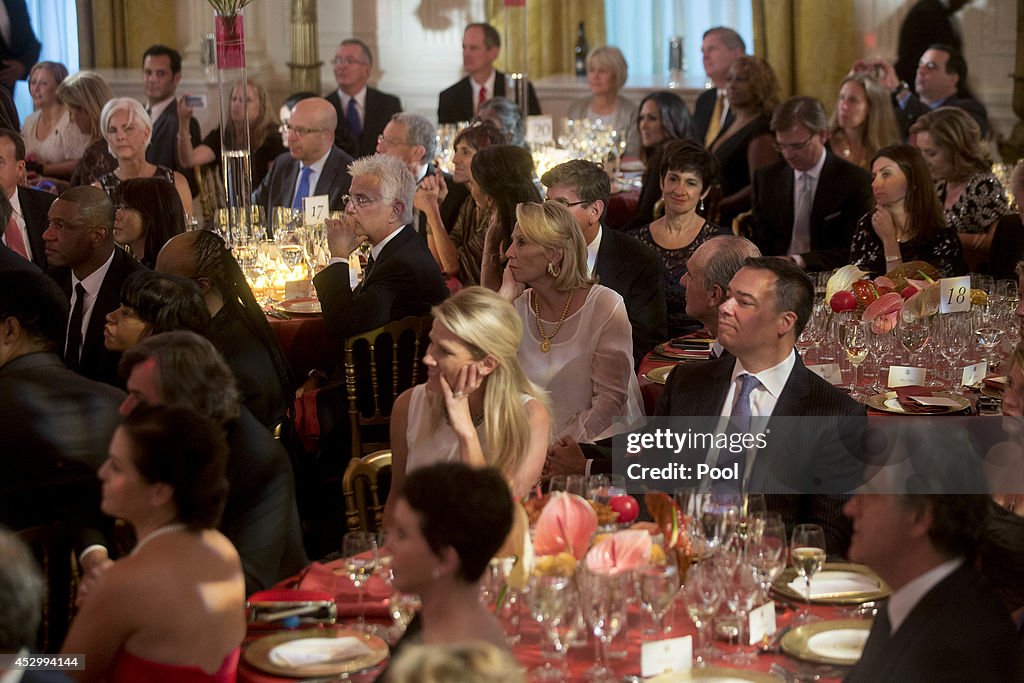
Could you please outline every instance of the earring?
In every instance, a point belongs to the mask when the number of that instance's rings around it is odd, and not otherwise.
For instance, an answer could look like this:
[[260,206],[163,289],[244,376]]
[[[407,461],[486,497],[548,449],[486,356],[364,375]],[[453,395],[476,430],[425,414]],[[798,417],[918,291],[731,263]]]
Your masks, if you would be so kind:
[[546,270],[549,275],[553,277],[557,277],[560,273],[560,269],[556,269],[554,262],[548,262]]
[[699,201],[698,210],[701,213],[703,213],[705,208],[704,203],[704,199],[702,196]]
[[434,567],[431,573],[431,578],[435,581],[439,580],[441,577],[441,571],[439,567]]

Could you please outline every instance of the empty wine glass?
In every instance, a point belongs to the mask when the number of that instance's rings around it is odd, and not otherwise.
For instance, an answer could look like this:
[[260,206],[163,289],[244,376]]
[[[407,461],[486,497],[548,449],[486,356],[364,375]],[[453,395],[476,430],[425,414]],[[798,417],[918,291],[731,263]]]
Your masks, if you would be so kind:
[[568,644],[560,636],[565,633],[558,628],[566,617],[568,605],[572,597],[571,578],[558,576],[535,575],[530,578],[526,599],[534,619],[539,623],[558,660],[557,666],[549,661],[531,671],[531,680],[546,681],[565,681],[568,672],[566,659]]
[[917,367],[917,356],[927,343],[931,335],[932,329],[932,317],[919,317],[904,311],[900,316],[897,326],[897,336],[900,342],[910,355],[910,362],[913,367]]
[[667,633],[671,632],[671,627],[665,627],[664,618],[675,599],[679,586],[678,566],[670,561],[664,565],[653,565],[639,570],[636,574],[636,589],[640,599],[641,606],[651,615],[655,634]]
[[740,494],[731,494],[718,493],[705,495],[703,503],[700,521],[711,554],[730,541],[735,529],[739,516],[742,500]]
[[761,602],[767,602],[771,584],[785,567],[787,542],[786,529],[779,513],[767,513],[753,519],[751,537],[747,547],[746,558],[754,570],[761,588]]
[[[822,526],[815,524],[798,524],[793,531],[790,546],[790,557],[799,577],[804,579],[807,606],[811,604],[811,580],[823,567],[826,557],[825,535]],[[804,607],[794,618],[801,623],[817,620],[810,614],[808,607]]]
[[1003,331],[1001,317],[998,310],[998,306],[993,302],[988,302],[976,307],[975,334],[979,343],[985,351],[985,359],[991,369],[993,365],[993,351],[999,343]]
[[721,651],[709,645],[707,635],[708,627],[712,618],[717,612],[722,599],[722,591],[719,573],[716,567],[710,562],[701,562],[691,566],[683,586],[682,593],[688,614],[698,631],[698,644],[693,654],[698,666],[706,666],[709,659],[721,655]]
[[345,568],[351,581],[357,590],[358,598],[358,627],[362,629],[365,625],[364,595],[366,585],[378,563],[378,550],[376,537],[374,533],[359,531],[346,532],[343,541],[343,555],[345,559]]
[[597,640],[594,664],[585,674],[587,680],[603,683],[616,680],[613,672],[608,665],[608,646],[612,640],[620,631],[626,620],[628,598],[627,591],[627,578],[622,574],[612,575],[581,572],[576,575],[581,577],[581,596],[585,620]]
[[741,665],[750,665],[755,659],[754,653],[748,649],[750,639],[748,625],[749,614],[760,592],[760,586],[752,566],[744,562],[739,562],[724,579],[725,604],[729,611],[736,616],[738,625],[738,650],[725,656],[725,660],[731,663]]
[[960,369],[960,363],[967,349],[970,337],[967,322],[969,314],[959,313],[949,313],[941,317],[940,333],[938,339],[940,353],[945,360],[950,369],[950,388],[954,390],[959,388],[963,376],[958,376]]
[[852,376],[849,391],[852,397],[860,401],[865,399],[864,393],[860,391],[858,380],[858,366],[867,358],[870,341],[870,324],[859,320],[851,320],[840,323],[840,337],[843,348],[852,367]]

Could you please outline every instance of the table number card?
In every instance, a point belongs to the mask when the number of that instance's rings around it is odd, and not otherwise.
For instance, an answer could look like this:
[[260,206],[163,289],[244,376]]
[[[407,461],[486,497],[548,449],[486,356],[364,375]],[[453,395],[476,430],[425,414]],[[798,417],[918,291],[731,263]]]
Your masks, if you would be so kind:
[[773,635],[777,631],[775,608],[774,602],[771,601],[751,611],[749,617],[749,623],[750,645],[758,644],[764,639]]
[[813,372],[826,381],[833,385],[839,385],[843,383],[840,365],[836,363],[830,363],[828,364],[810,365],[806,366],[808,370]]
[[323,224],[330,215],[329,206],[329,199],[328,195],[317,195],[303,198],[303,212],[305,225],[312,225]]
[[312,293],[311,280],[306,280],[290,281],[286,281],[285,286],[285,298],[288,299],[310,297]]
[[987,373],[987,361],[982,361],[976,364],[968,366],[963,369],[961,384],[965,386],[974,386],[980,384]]
[[940,314],[964,311],[969,311],[971,307],[970,290],[970,275],[952,278],[943,278],[939,281],[940,293]]
[[926,369],[904,366],[891,366],[889,372],[887,386],[891,388],[913,385],[924,385],[926,378]]
[[547,115],[536,115],[527,117],[526,141],[531,144],[543,145],[553,142],[553,128],[552,117]]
[[676,638],[641,643],[641,677],[647,678],[667,672],[688,670],[692,668],[692,657],[693,639],[691,636]]

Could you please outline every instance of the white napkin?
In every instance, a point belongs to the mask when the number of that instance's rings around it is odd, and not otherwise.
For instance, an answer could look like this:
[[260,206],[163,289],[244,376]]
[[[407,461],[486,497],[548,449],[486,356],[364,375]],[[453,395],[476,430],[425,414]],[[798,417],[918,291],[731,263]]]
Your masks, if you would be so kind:
[[344,661],[373,652],[362,640],[352,637],[341,637],[339,638],[308,638],[290,641],[278,645],[269,652],[269,658],[275,665],[295,668]]
[[[852,594],[875,591],[879,589],[879,583],[870,577],[856,572],[844,571],[822,571],[811,578],[811,599],[827,595],[846,594]],[[788,584],[791,589],[801,595],[805,594],[805,584],[804,579],[798,576]]]
[[851,663],[856,663],[860,658],[870,630],[866,629],[840,629],[824,632],[811,636],[806,643],[809,651],[817,655]]

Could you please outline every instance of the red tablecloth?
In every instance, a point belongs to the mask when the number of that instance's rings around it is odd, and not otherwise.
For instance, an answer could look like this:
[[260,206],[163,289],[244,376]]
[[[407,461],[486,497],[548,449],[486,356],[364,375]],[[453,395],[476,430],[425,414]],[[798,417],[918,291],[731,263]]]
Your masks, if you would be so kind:
[[322,369],[333,367],[341,352],[329,342],[322,316],[305,316],[284,320],[268,317],[268,321],[277,338],[286,359],[295,378],[301,382],[313,368]]
[[622,192],[611,195],[605,218],[605,222],[610,228],[617,229],[629,222],[635,216],[638,205],[640,193],[640,189],[630,190],[631,191]]

